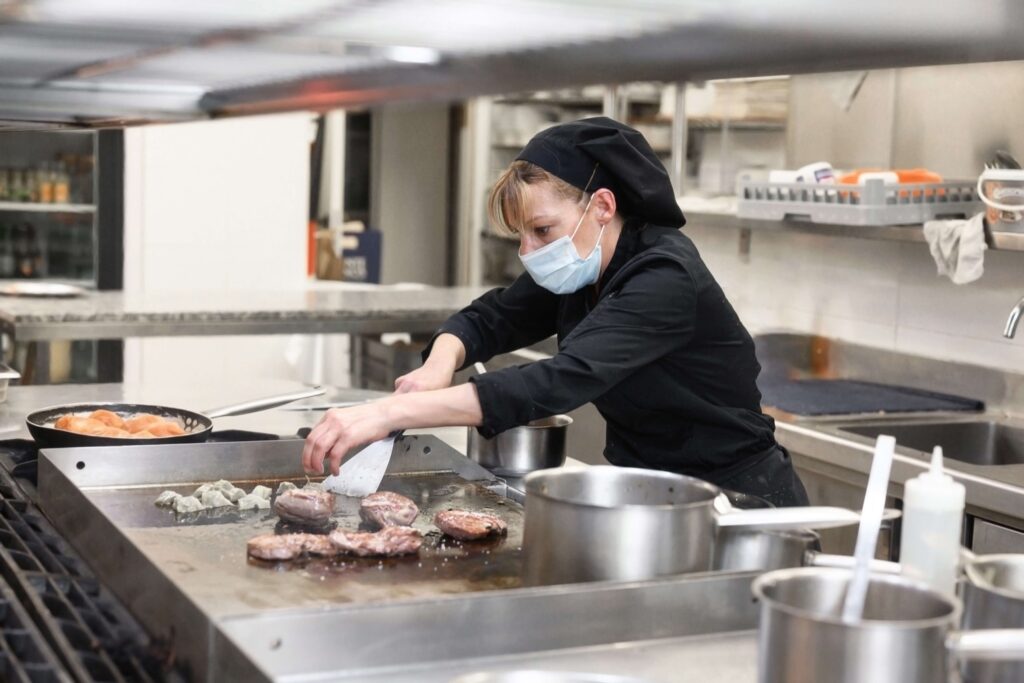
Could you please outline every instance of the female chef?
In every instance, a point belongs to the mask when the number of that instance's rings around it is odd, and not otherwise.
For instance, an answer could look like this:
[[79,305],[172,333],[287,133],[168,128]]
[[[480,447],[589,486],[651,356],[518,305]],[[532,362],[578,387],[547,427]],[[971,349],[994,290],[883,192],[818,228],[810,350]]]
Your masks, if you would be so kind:
[[[347,452],[399,429],[466,425],[477,427],[486,438],[539,418],[567,412],[591,401],[607,422],[605,457],[615,465],[664,470],[694,476],[728,489],[759,496],[778,506],[807,505],[807,496],[786,452],[774,439],[774,421],[762,412],[756,380],[760,370],[751,338],[690,239],[679,230],[685,224],[664,166],[639,132],[612,119],[597,117],[554,126],[536,135],[498,179],[489,197],[490,220],[520,238],[519,254],[526,272],[508,287],[489,291],[443,324],[425,351],[422,367],[398,379],[393,396],[365,405],[328,411],[306,440],[302,461],[307,471],[322,472],[325,458],[335,474]],[[551,358],[475,376],[467,384],[451,387],[453,373],[461,368],[538,342],[557,334],[559,352]]]

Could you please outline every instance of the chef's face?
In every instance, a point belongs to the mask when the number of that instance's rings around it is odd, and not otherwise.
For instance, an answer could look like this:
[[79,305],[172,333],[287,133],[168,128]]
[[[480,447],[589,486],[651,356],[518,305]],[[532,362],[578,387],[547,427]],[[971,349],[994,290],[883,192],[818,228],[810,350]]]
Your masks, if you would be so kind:
[[594,216],[593,205],[588,210],[586,202],[575,202],[562,196],[550,183],[544,182],[526,186],[526,205],[528,209],[527,221],[519,233],[520,243],[520,254],[525,255],[542,247],[564,236],[571,236],[578,253],[585,255],[594,249],[600,227]]

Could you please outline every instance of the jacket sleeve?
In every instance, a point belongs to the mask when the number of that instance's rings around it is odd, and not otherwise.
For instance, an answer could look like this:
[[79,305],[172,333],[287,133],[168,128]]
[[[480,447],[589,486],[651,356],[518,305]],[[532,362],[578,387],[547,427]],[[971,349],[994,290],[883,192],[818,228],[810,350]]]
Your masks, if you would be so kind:
[[465,367],[476,362],[484,362],[500,354],[510,352],[538,342],[555,334],[558,296],[538,286],[525,272],[508,287],[491,290],[451,317],[439,328],[421,355],[424,361],[428,358],[437,337],[444,333],[453,334],[461,340],[466,350]]
[[577,327],[561,342],[559,352],[551,358],[470,378],[476,385],[484,417],[480,432],[487,437],[536,419],[570,411],[603,395],[637,370],[659,359],[674,349],[688,344],[694,335],[697,305],[697,287],[681,263],[665,259],[652,264],[632,277],[618,290],[607,294]]

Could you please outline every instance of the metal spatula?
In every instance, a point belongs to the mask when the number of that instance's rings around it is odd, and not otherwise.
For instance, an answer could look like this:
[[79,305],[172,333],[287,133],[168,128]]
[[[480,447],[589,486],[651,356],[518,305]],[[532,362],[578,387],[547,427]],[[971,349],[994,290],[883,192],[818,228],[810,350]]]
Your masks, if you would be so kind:
[[370,444],[342,464],[338,476],[330,475],[323,480],[324,489],[340,495],[356,497],[363,497],[377,491],[387,469],[393,452],[396,439],[402,435],[402,430],[391,434],[386,438]]

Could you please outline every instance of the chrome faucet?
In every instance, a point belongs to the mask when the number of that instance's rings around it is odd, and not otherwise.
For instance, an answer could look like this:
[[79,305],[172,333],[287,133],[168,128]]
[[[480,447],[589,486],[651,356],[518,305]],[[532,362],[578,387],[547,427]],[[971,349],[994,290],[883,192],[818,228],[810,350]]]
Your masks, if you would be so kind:
[[1022,314],[1024,311],[1024,296],[1017,303],[1011,311],[1003,333],[1005,338],[1012,338],[1015,336],[1016,330]]

